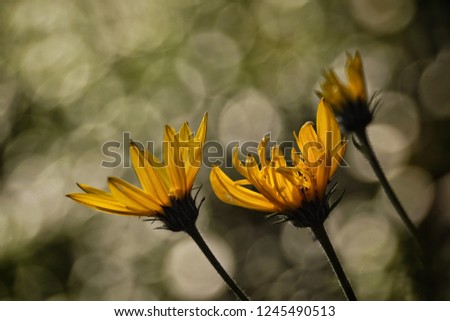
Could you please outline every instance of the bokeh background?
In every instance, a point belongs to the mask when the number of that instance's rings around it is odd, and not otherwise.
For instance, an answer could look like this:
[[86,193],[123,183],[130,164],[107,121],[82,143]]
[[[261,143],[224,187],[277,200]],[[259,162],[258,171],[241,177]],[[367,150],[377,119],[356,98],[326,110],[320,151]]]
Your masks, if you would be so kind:
[[[381,105],[368,132],[387,174],[424,239],[424,265],[419,262],[407,234],[362,157],[351,146],[345,156],[350,167],[339,170],[336,180],[346,196],[325,224],[358,296],[365,300],[450,300],[450,134],[450,8],[447,0],[356,0],[336,1],[314,0],[257,0],[237,1],[215,0],[2,0],[0,6],[0,300],[220,300],[235,299],[187,235],[160,230],[153,224],[134,218],[96,213],[63,197],[67,193],[77,191],[76,181],[105,188],[107,176],[119,176],[137,184],[133,169],[124,167],[106,168],[99,166],[106,158],[101,147],[107,141],[123,142],[123,133],[127,131],[136,142],[161,141],[164,123],[178,127],[187,119],[195,129],[203,113],[209,111],[208,139],[226,143],[233,141],[257,141],[270,131],[274,141],[289,141],[304,121],[313,120],[318,100],[315,95],[324,69],[332,66],[342,76],[346,52],[361,51],[370,93],[378,92]],[[296,229],[288,224],[273,224],[261,214],[220,203],[209,187],[209,168],[202,168],[196,182],[206,200],[197,224],[218,257],[251,297],[258,300],[340,300],[344,299],[325,257],[307,229]],[[123,154],[123,144],[116,150]]]

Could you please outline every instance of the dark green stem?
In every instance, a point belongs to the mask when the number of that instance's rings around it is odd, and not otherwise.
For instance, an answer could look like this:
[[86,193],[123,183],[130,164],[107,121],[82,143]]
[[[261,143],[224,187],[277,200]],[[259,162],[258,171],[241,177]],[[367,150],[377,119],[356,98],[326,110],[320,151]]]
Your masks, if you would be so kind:
[[206,243],[195,225],[192,225],[185,230],[185,231],[195,242],[214,268],[238,298],[243,301],[248,301],[250,300],[243,292],[235,282],[228,274],[214,255]]
[[406,226],[408,230],[415,239],[418,244],[419,242],[418,234],[416,228],[408,216],[405,210],[392,188],[387,179],[375,154],[368,139],[365,129],[359,132],[355,132],[359,144],[358,149],[362,152],[369,162],[373,170],[380,182],[387,196],[399,215],[401,219]]
[[340,283],[342,289],[345,295],[349,301],[358,301],[352,287],[342,267],[338,258],[331,242],[330,241],[326,231],[324,225],[320,225],[315,227],[310,227],[313,233],[321,245],[324,250],[335,273]]

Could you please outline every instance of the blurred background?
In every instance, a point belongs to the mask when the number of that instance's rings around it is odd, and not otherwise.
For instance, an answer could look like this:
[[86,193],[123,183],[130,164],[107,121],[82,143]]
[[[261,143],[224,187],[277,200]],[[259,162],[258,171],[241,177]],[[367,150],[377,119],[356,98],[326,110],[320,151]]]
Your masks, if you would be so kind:
[[[450,8],[447,0],[356,0],[336,1],[314,0],[257,0],[237,1],[215,0],[3,0],[0,5],[0,300],[234,300],[233,296],[187,235],[154,229],[159,226],[136,218],[99,213],[74,203],[63,195],[77,191],[76,181],[105,189],[107,176],[117,176],[138,184],[132,167],[105,168],[99,165],[108,158],[102,154],[102,145],[108,141],[122,142],[125,131],[137,142],[161,141],[165,123],[178,127],[186,120],[196,129],[205,110],[209,112],[208,139],[226,144],[232,141],[257,141],[270,131],[274,141],[289,141],[304,121],[315,119],[316,95],[324,68],[333,67],[342,76],[346,52],[361,51],[370,94],[378,93],[381,105],[368,132],[382,164],[424,241],[424,265],[419,261],[407,233],[364,160],[351,145],[345,157],[350,167],[339,169],[336,179],[346,196],[326,222],[327,229],[358,296],[364,300],[450,300],[450,134]],[[202,168],[195,184],[204,185],[200,195],[207,197],[197,224],[218,258],[254,300],[341,300],[345,299],[321,249],[307,229],[296,229],[288,224],[274,224],[262,214],[222,204],[210,190],[207,167]],[[238,177],[233,169],[225,170],[233,177]],[[123,155],[123,144],[116,151]]]

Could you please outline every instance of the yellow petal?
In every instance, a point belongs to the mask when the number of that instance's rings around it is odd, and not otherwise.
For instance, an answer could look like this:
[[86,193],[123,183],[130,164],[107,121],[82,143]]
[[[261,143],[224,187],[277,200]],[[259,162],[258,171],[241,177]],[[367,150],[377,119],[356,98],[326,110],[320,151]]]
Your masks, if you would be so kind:
[[129,215],[144,216],[150,216],[156,214],[156,212],[142,211],[130,210],[124,205],[118,202],[113,199],[105,199],[104,197],[94,194],[90,194],[74,193],[66,195],[66,196],[83,205],[103,212],[115,214]]
[[290,167],[284,167],[282,168],[277,168],[276,170],[279,174],[284,176],[291,184],[295,186],[300,187],[304,185],[304,175],[302,171],[296,168]]
[[114,198],[119,202],[125,205],[128,209],[144,212],[146,211],[151,212],[157,211],[162,212],[161,208],[153,198],[153,197],[143,191],[135,186],[119,178],[115,177],[109,177],[108,180],[108,186],[111,191]]
[[238,180],[234,181],[234,185],[253,185],[247,180],[249,179],[240,179],[242,180]]
[[144,152],[140,151],[136,145],[132,144],[130,148],[130,152],[133,166],[140,182],[141,182],[143,188],[146,193],[152,195],[157,204],[161,206],[166,206],[170,205],[169,192],[167,187],[156,171],[154,167],[149,164],[148,159],[145,155]]
[[293,166],[296,167],[300,164],[303,163],[303,160],[300,153],[293,148],[291,150],[291,158],[293,162]]
[[[268,174],[273,182],[275,190],[276,190],[278,195],[282,199],[284,204],[283,208],[295,209],[301,206],[302,196],[301,198],[300,190],[297,186],[293,185],[291,181],[286,178],[283,174],[278,172],[276,168],[268,168]],[[285,168],[284,166],[280,168]]]
[[258,145],[258,154],[262,168],[263,167],[268,165],[266,158],[267,145],[270,139],[270,135],[265,135]]
[[366,100],[366,92],[364,76],[363,66],[361,57],[359,53],[360,52],[356,52],[355,56],[351,58],[351,55],[347,54],[346,70],[347,76],[349,83],[349,88],[353,95],[353,99],[359,98],[364,101]]
[[180,158],[185,166],[188,164],[188,160],[191,153],[191,149],[193,146],[193,136],[190,128],[189,127],[187,122],[184,122],[177,136],[179,141],[180,147],[179,152],[181,156]]
[[297,188],[292,185],[284,176],[277,172],[277,168],[286,168],[286,161],[281,150],[278,145],[272,148],[271,165],[263,168],[265,176],[267,177],[266,182],[267,180],[269,186],[273,188],[273,193],[277,195],[277,200],[282,203],[284,208],[293,208],[297,207],[293,204],[300,205],[296,203],[296,199],[298,199],[298,192]]
[[318,106],[316,125],[317,127],[317,134],[320,141],[324,148],[326,153],[329,155],[331,151],[336,145],[340,144],[341,139],[341,135],[338,124],[333,112],[329,106],[324,101],[324,99],[321,99]]
[[197,131],[195,136],[195,140],[201,142],[202,146],[203,145],[206,139],[207,129],[208,117],[208,113],[205,113],[203,117],[199,127]]
[[264,177],[258,167],[256,162],[252,156],[248,156],[247,159],[245,168],[247,173],[246,176],[251,184],[269,201],[273,204],[278,208],[283,208],[284,203],[282,198],[278,194],[274,186],[270,184],[270,177]]
[[159,158],[152,154],[147,151],[144,151],[144,156],[147,160],[150,165],[161,179],[165,186],[167,191],[169,189],[171,185],[171,181],[168,172],[167,165],[164,164]]
[[147,173],[145,169],[145,163],[147,163],[143,161],[140,156],[141,152],[137,146],[133,143],[131,143],[130,146],[130,151],[132,164],[141,185],[145,192],[149,193],[150,194],[154,194],[154,191],[151,180]]
[[272,148],[272,153],[271,160],[275,165],[275,167],[285,167],[287,166],[285,158],[282,151],[279,146],[278,147],[277,145]]
[[239,158],[239,149],[237,145],[233,150],[232,160],[235,168],[242,176],[247,177],[247,170],[245,166],[242,163]]
[[184,197],[187,192],[186,183],[186,176],[183,162],[181,158],[179,140],[173,128],[169,126],[165,126],[164,145],[164,149],[165,162],[167,166],[172,188],[171,192],[174,196],[179,198]]
[[331,167],[329,166],[322,165],[317,168],[316,172],[315,183],[316,187],[315,185],[316,196],[322,199],[324,198],[327,186],[329,180]]
[[181,142],[185,142],[189,141],[190,138],[192,134],[192,132],[187,122],[184,122],[182,126],[179,133],[180,133],[179,137]]
[[353,99],[353,95],[351,91],[348,87],[344,86],[337,76],[333,70],[329,70],[326,74],[325,78],[326,78],[325,82],[322,84],[322,88],[323,96],[327,102],[331,104],[335,108],[341,110],[344,106],[346,101]]
[[325,147],[326,153],[327,153],[325,159],[326,166],[330,166],[329,176],[331,177],[335,172],[339,166],[338,160],[342,158],[345,152],[346,143],[342,140],[342,136],[336,119],[333,112],[327,103],[322,99],[318,106],[317,119],[317,128],[318,134]]
[[111,194],[104,191],[90,186],[85,184],[77,183],[78,186],[85,192],[89,194],[94,194],[108,196],[112,197]]
[[211,185],[213,190],[219,199],[226,203],[254,210],[266,212],[275,212],[279,210],[261,194],[235,184],[219,167],[213,167],[210,176]]
[[318,161],[324,152],[324,147],[321,143],[314,129],[312,122],[307,122],[301,127],[298,138],[296,136],[298,146],[302,154],[303,158],[305,162],[308,166],[316,166]]
[[186,169],[186,180],[187,190],[191,189],[195,180],[195,178],[200,168],[202,161],[203,147],[206,139],[207,127],[208,115],[206,112],[203,117],[194,139],[194,147],[189,151],[193,151],[193,155],[189,155],[189,159],[187,160]]

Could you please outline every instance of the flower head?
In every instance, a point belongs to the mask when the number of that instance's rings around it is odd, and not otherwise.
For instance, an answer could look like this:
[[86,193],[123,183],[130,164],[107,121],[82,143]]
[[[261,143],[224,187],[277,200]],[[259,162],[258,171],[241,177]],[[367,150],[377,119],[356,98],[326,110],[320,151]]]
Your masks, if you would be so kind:
[[139,149],[135,142],[130,144],[131,161],[140,183],[141,187],[137,187],[117,177],[108,177],[108,184],[109,192],[97,189],[84,184],[77,184],[86,193],[75,193],[66,195],[81,204],[107,213],[137,216],[146,216],[163,221],[168,229],[175,230],[183,230],[184,225],[194,222],[198,214],[198,209],[195,205],[195,201],[190,194],[196,176],[201,164],[203,146],[206,138],[207,114],[205,114],[195,136],[187,123],[183,124],[179,132],[167,125],[164,134],[164,163],[147,151]]
[[[281,149],[277,146],[273,147],[270,161],[266,161],[265,154],[267,149],[268,137],[263,138],[259,144],[258,151],[260,162],[260,167],[253,156],[249,155],[244,163],[239,160],[237,148],[233,155],[233,165],[245,179],[233,181],[219,167],[214,167],[211,172],[210,179],[214,192],[223,202],[234,205],[263,212],[271,212],[282,216],[284,220],[288,220],[298,227],[308,227],[323,223],[332,208],[328,207],[328,196],[326,192],[328,182],[335,172],[345,151],[345,142],[342,142],[340,131],[332,111],[323,101],[319,102],[317,117],[317,126],[315,130],[312,122],[306,123],[300,130],[298,136],[294,134],[301,154],[293,152],[294,166],[288,166]],[[246,187],[252,186],[255,190]]]
[[[218,167],[213,167],[210,176],[212,187],[216,195],[224,202],[246,208],[264,212],[280,212],[294,209],[300,206],[302,201],[302,195],[301,191],[302,183],[302,177],[297,174],[296,180],[289,180],[284,173],[278,171],[278,169],[286,167],[286,161],[278,146],[272,147],[272,156],[270,161],[266,161],[265,156],[269,136],[265,136],[258,145],[258,152],[261,163],[260,167],[253,155],[248,155],[244,163],[239,160],[238,148],[234,149],[233,158],[233,165],[237,170],[245,179],[233,181]],[[245,186],[253,186],[257,191],[251,190]]]
[[287,170],[301,172],[305,178],[304,190],[305,196],[309,201],[325,198],[327,186],[331,178],[342,163],[346,148],[346,141],[342,140],[341,133],[333,112],[326,102],[322,99],[319,104],[316,119],[316,129],[313,122],[307,122],[301,128],[298,135],[294,132],[294,134],[300,153],[292,149],[292,157],[296,168]]
[[344,85],[333,70],[328,70],[325,74],[325,79],[321,84],[321,91],[318,92],[319,97],[323,97],[331,106],[336,114],[338,115],[343,126],[348,132],[357,131],[363,129],[372,121],[373,116],[370,107],[370,101],[368,101],[366,85],[364,78],[364,73],[361,55],[357,51],[354,56],[347,54],[347,60],[345,69],[348,83]]

